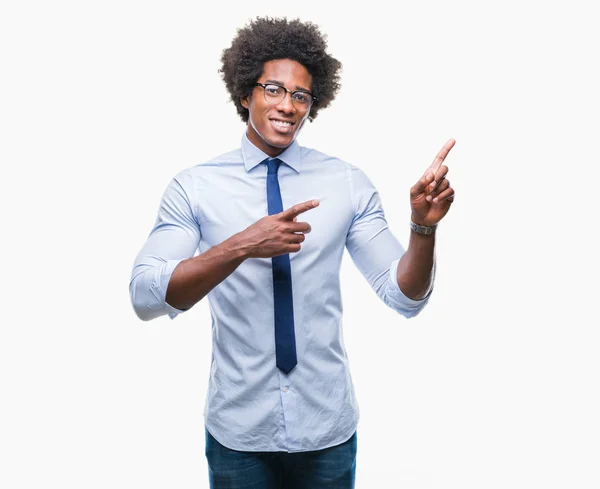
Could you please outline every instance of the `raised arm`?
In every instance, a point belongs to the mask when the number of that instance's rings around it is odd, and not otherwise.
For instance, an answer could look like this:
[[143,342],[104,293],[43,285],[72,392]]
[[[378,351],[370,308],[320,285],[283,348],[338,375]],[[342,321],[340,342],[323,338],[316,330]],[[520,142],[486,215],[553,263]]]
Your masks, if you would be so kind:
[[427,303],[428,296],[422,300],[415,300],[405,294],[398,285],[397,272],[399,262],[405,253],[405,249],[392,233],[388,226],[379,194],[375,187],[363,171],[351,165],[350,172],[351,192],[355,215],[348,232],[346,239],[346,246],[354,263],[376,293],[385,304],[407,318],[417,315]]
[[448,167],[442,163],[456,142],[451,138],[442,148],[424,174],[410,190],[411,214],[411,220],[417,225],[432,228],[431,234],[420,234],[411,229],[408,249],[399,262],[397,273],[397,278],[399,286],[408,297],[418,300],[424,298],[431,289],[434,275],[435,255],[435,228],[448,211],[454,199],[454,192],[447,177]]

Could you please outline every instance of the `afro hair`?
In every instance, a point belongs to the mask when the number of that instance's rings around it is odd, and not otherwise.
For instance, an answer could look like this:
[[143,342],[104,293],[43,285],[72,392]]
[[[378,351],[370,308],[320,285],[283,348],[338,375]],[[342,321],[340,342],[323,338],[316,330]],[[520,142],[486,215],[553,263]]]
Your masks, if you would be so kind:
[[258,17],[239,29],[230,47],[223,50],[221,58],[221,67],[220,72],[239,115],[244,122],[248,121],[249,111],[241,105],[240,98],[250,95],[257,81],[263,73],[264,63],[271,60],[290,59],[298,62],[304,66],[312,77],[312,92],[316,98],[311,108],[308,118],[311,122],[316,117],[319,110],[330,105],[340,87],[340,78],[341,62],[327,53],[326,35],[322,34],[316,25],[310,22],[301,22],[298,18],[289,21],[285,18]]

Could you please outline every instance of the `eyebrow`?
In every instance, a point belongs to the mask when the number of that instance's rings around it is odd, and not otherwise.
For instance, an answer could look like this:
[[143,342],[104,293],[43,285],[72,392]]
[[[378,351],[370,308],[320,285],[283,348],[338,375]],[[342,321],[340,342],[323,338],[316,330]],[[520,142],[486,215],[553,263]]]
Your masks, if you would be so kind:
[[[271,83],[279,85],[283,87],[285,86],[284,83],[278,80],[268,79],[270,80],[266,80],[266,83]],[[309,92],[310,94],[310,90],[305,88],[298,85],[296,86],[296,90],[300,90],[302,91]]]

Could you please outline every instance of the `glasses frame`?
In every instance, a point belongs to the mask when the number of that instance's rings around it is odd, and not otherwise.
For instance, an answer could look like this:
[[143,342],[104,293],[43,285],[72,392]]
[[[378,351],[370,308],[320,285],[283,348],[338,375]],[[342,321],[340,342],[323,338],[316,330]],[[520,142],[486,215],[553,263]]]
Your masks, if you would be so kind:
[[[292,91],[281,85],[274,83],[261,83],[257,82],[254,86],[259,86],[263,88],[263,94],[266,102],[272,105],[276,105],[280,103],[284,100],[287,93],[291,93],[291,98],[292,104],[296,109],[308,111],[312,106],[317,99],[311,92],[303,90],[298,90]],[[266,86],[275,86],[281,88],[285,91],[283,97],[280,101],[276,103],[272,103],[267,99],[266,92]],[[294,99],[293,97],[295,93],[307,94],[311,96],[312,100],[308,108],[298,107],[294,104]]]

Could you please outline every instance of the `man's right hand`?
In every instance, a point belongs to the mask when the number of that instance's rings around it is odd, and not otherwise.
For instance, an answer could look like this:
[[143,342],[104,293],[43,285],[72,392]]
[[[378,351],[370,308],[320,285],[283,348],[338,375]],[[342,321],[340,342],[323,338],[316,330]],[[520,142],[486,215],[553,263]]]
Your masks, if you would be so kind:
[[319,206],[319,200],[311,200],[296,205],[280,213],[263,217],[236,236],[241,240],[243,248],[247,250],[247,258],[267,258],[299,251],[302,243],[305,239],[305,234],[311,231],[310,225],[306,222],[297,222],[297,215]]

